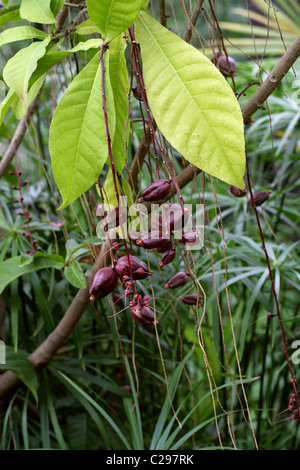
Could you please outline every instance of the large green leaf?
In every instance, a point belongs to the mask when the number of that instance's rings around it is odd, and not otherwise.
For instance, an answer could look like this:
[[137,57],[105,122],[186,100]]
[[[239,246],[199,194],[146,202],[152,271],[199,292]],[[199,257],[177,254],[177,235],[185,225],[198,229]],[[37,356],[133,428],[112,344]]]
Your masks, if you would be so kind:
[[126,133],[126,140],[128,143],[129,128],[129,124],[126,130],[126,124],[128,113],[128,95],[129,91],[128,74],[124,52],[126,47],[126,42],[121,33],[120,35],[111,42],[109,48],[109,67],[110,79],[113,91],[116,113],[116,123],[114,139],[112,145],[112,151],[115,167],[118,172],[122,171],[125,165],[125,131]]
[[133,0],[129,1],[117,0],[87,0],[87,7],[90,18],[98,27],[105,41],[110,41],[115,37],[126,29],[135,21],[142,6],[142,0]]
[[[74,201],[93,185],[99,176],[106,161],[108,154],[104,115],[102,108],[101,69],[98,52],[95,56],[73,81],[64,94],[55,111],[50,128],[49,145],[54,176],[63,199],[62,208]],[[106,98],[109,115],[109,126],[112,139],[114,134],[115,118],[113,98],[109,78],[109,65],[107,52],[104,56]]]
[[24,25],[26,26],[20,26],[8,29],[2,32],[0,36],[0,47],[5,44],[14,42],[22,40],[35,38],[36,39],[44,39],[49,35],[43,31],[37,29],[30,26]]
[[37,62],[46,52],[46,47],[49,43],[51,39],[49,35],[42,41],[34,42],[29,46],[18,51],[7,63],[3,71],[3,77],[8,86],[14,90],[25,104],[27,100],[28,85],[31,76],[37,67]]
[[11,346],[5,346],[6,358],[6,364],[0,364],[0,369],[5,370],[10,370],[14,372],[23,383],[27,386],[34,396],[36,401],[38,401],[37,395],[38,383],[37,376],[32,364],[30,362],[25,355],[25,354],[20,351],[15,352]]
[[22,18],[27,20],[33,22],[44,24],[48,24],[55,23],[56,21],[50,7],[51,0],[22,0],[20,10],[20,14]]
[[144,79],[149,103],[158,127],[172,146],[194,165],[211,175],[240,188],[244,188],[243,176],[245,169],[245,154],[244,127],[241,111],[235,96],[229,84],[209,59],[205,57],[202,53],[162,26],[145,11],[142,11],[135,23],[138,43],[140,43],[142,56]]

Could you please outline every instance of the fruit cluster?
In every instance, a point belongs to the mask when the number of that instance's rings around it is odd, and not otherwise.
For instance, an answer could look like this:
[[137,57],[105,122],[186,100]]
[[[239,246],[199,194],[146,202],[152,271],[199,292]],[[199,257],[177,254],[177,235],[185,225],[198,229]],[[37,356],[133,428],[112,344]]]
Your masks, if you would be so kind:
[[[113,267],[106,267],[97,271],[90,287],[90,300],[94,301],[113,293],[113,302],[122,307],[124,306],[123,298],[113,292],[119,283],[125,286],[124,297],[129,299],[129,307],[132,318],[145,325],[152,325],[156,322],[153,309],[149,304],[150,296],[141,296],[136,291],[135,281],[145,279],[153,274],[145,263],[138,257],[128,254],[116,260]],[[184,231],[191,216],[188,210],[183,208],[178,204],[163,204],[163,214],[153,214],[150,223],[150,232],[138,231],[130,234],[130,240],[136,246],[155,251],[163,256],[158,266],[162,268],[173,261],[176,255],[176,247],[172,237],[177,230],[181,231],[180,243],[189,246],[201,246],[201,238],[196,230],[188,230]],[[146,202],[163,201],[170,189],[171,180],[159,179],[151,184],[145,189],[139,202]],[[105,220],[102,226],[105,231],[118,226],[120,220],[118,208],[114,208],[109,213],[105,213]],[[165,285],[165,289],[173,289],[185,285],[189,279],[189,275],[184,272],[178,272]],[[178,300],[190,305],[201,305],[201,296],[191,294],[182,296]],[[117,248],[121,245],[115,243],[112,247]]]

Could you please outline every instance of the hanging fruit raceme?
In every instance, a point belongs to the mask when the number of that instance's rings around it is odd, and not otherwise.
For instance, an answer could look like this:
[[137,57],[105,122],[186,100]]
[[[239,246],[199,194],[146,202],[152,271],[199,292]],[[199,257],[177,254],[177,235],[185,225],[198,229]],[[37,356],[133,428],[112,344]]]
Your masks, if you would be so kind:
[[211,58],[210,59],[213,64],[217,66],[217,63],[220,56],[222,55],[221,52],[217,51],[211,56]]
[[166,196],[169,191],[171,182],[171,180],[161,179],[159,179],[150,184],[144,191],[141,198],[139,198],[139,202],[145,202],[143,201],[149,202],[156,201],[162,199]]
[[253,195],[253,201],[251,198],[248,202],[249,205],[254,206],[259,206],[265,202],[269,197],[269,195],[273,192],[270,190],[268,191],[260,191],[254,194]]
[[185,272],[179,272],[173,276],[165,285],[165,287],[166,289],[171,288],[171,289],[176,288],[182,286],[186,284],[189,278],[188,274]]
[[105,297],[109,294],[114,290],[118,283],[118,276],[114,269],[110,267],[104,267],[97,271],[94,277],[91,285],[89,291],[91,301]]
[[[146,264],[138,258],[132,255],[120,257],[115,266],[115,270],[122,280],[125,275],[130,279],[130,270],[131,268],[132,278],[134,280],[146,279],[149,275],[152,275],[152,272],[148,268]],[[129,266],[130,263],[130,267]]]
[[194,294],[189,294],[191,295],[186,295],[181,297],[180,296],[178,300],[183,302],[189,305],[197,305],[201,304],[202,300],[202,297]]
[[235,186],[231,185],[230,187],[230,191],[232,195],[239,198],[240,197],[244,197],[246,194],[246,190],[243,190]]

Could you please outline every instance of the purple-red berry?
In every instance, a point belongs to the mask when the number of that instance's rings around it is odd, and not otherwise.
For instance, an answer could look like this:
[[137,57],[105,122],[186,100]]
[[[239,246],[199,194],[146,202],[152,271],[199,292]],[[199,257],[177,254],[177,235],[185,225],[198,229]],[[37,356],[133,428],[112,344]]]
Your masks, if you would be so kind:
[[131,316],[138,322],[145,325],[153,325],[155,320],[153,312],[149,307],[138,304],[130,309]]
[[240,197],[242,197],[246,195],[246,190],[243,190],[235,186],[231,185],[230,187],[230,191],[232,195],[239,198]]
[[89,291],[90,295],[90,300],[93,301],[105,297],[109,294],[114,290],[118,283],[118,276],[114,269],[110,267],[104,267],[97,271],[94,277]]
[[254,207],[255,206],[259,206],[265,202],[269,197],[269,195],[273,192],[270,190],[266,191],[260,191],[254,194],[253,195],[253,201],[252,198],[248,201],[248,204]]
[[223,75],[223,76],[227,77],[236,76],[237,66],[236,62],[232,57],[224,55],[220,55],[217,60],[217,64],[216,65],[217,67]]
[[162,248],[166,247],[166,249],[169,245],[170,239],[167,235],[167,234],[159,230],[155,230],[155,231],[150,232],[141,238],[138,238],[135,242],[136,245],[141,246],[146,249]]
[[150,202],[159,200],[164,198],[167,194],[169,192],[171,180],[162,179],[158,179],[160,180],[155,181],[148,186],[144,191],[141,198],[139,198],[139,202],[143,202],[145,201]]
[[192,244],[196,244],[200,242],[200,237],[197,231],[188,231],[183,233],[181,238],[178,240],[182,243],[188,245]]
[[172,262],[175,258],[176,254],[176,250],[174,249],[169,249],[171,250],[167,250],[163,255],[159,264],[160,268],[162,268],[166,265]]
[[165,285],[165,289],[171,288],[171,289],[179,287],[185,285],[188,281],[189,277],[187,273],[185,272],[179,272],[173,276]]
[[178,300],[183,302],[189,305],[197,305],[201,304],[202,300],[202,297],[194,294],[189,294],[191,295],[186,295],[181,297],[180,296]]
[[[120,278],[124,281],[124,276],[127,276],[129,281],[131,274],[133,280],[138,280],[147,278],[149,275],[153,275],[151,271],[149,271],[148,266],[142,261],[138,258],[132,255],[129,255],[129,263],[127,255],[118,259],[118,260],[115,266],[115,269]],[[130,275],[130,268],[132,270]],[[130,267],[129,266],[130,263]]]

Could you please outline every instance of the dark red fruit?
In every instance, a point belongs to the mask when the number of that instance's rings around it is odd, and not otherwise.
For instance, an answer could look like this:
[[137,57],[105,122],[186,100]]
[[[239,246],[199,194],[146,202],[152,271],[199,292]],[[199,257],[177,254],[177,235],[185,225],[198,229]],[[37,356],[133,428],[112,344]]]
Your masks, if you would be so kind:
[[138,322],[143,324],[146,325],[153,325],[155,320],[153,312],[149,307],[138,304],[130,309],[131,316]]
[[270,190],[268,191],[261,191],[254,194],[253,195],[253,200],[251,199],[248,201],[249,205],[254,206],[259,206],[265,202],[269,197],[269,195],[273,192]]
[[[153,273],[149,270],[146,264],[138,258],[134,256],[130,255],[129,259],[132,275],[132,280],[138,280],[146,278]],[[124,276],[127,276],[130,280],[130,272],[128,260],[128,256],[123,256],[116,262],[115,269],[118,275],[123,279]]]
[[118,276],[114,269],[110,267],[105,267],[96,272],[89,291],[90,295],[90,300],[93,301],[104,297],[111,293],[114,290],[118,283]]
[[139,82],[135,88],[132,88],[132,91],[134,96],[138,101],[142,101],[142,95],[141,90]]
[[144,191],[141,198],[139,198],[139,202],[150,201],[154,201],[159,200],[165,197],[169,191],[170,187],[171,180],[162,179],[158,179],[160,180],[155,181],[148,186]]
[[136,245],[144,247],[145,249],[162,248],[167,247],[169,243],[170,239],[167,235],[167,234],[161,231],[157,230],[150,232],[145,236],[142,238],[138,238],[135,242]]
[[174,249],[169,249],[171,250],[167,250],[163,255],[159,264],[159,267],[162,268],[166,265],[172,262],[175,258],[176,254],[176,250]]
[[236,197],[242,197],[246,195],[246,190],[243,190],[234,186],[230,186],[230,192]]
[[189,294],[191,295],[186,295],[181,297],[180,296],[178,300],[190,305],[197,305],[201,304],[202,298],[201,296],[198,296],[194,294]]
[[166,289],[171,288],[171,289],[176,288],[182,286],[186,284],[189,278],[188,274],[184,272],[180,272],[176,274],[165,284],[165,287]]
[[219,56],[217,62],[217,66],[220,71],[223,75],[223,76],[228,77],[234,76],[236,75],[237,65],[235,61],[232,57],[224,55],[220,55],[222,56]]
[[216,51],[211,57],[210,59],[213,64],[216,65],[217,65],[218,59],[222,54],[220,53],[222,52]]
[[167,251],[171,250],[175,250],[175,246],[173,242],[173,240],[171,240],[166,244],[165,244],[161,247],[156,249],[157,253],[165,253]]

